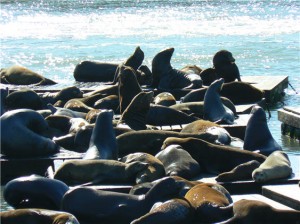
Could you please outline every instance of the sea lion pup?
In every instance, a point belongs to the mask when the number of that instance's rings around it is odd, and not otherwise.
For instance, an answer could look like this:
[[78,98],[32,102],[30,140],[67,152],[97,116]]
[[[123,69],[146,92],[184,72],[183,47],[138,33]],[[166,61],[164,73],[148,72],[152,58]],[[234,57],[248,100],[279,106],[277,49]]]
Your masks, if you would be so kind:
[[147,120],[146,120],[148,112],[150,108],[150,104],[153,98],[154,93],[152,91],[148,92],[141,92],[139,93],[135,96],[127,107],[122,114],[121,117],[118,122],[118,126],[124,124],[128,125],[131,129],[136,130],[143,130],[147,129]]
[[226,50],[220,50],[214,55],[213,60],[213,65],[219,77],[224,79],[224,82],[231,82],[236,80],[241,81],[239,70],[236,64],[235,65],[235,60],[232,55],[232,53]]
[[198,162],[192,158],[190,154],[186,151],[179,145],[169,145],[169,146],[154,156],[157,158],[162,162],[164,167],[165,167],[166,175],[171,176],[179,176],[184,178],[189,179],[193,178],[200,174],[201,170]]
[[117,77],[118,83],[118,93],[120,104],[120,111],[122,114],[132,100],[138,93],[142,92],[142,90],[136,78],[135,71],[130,67],[122,66]]
[[274,151],[273,153],[269,155],[263,163],[257,168],[253,171],[252,176],[255,182],[264,182],[272,180],[274,180],[282,178],[287,178],[291,176],[292,172],[291,164],[287,155],[287,154],[282,151]]
[[13,65],[13,66],[6,68],[2,68],[0,71],[1,84],[2,83],[16,85],[32,85],[30,84],[39,85],[52,85],[57,84],[57,83],[49,79],[48,79],[41,75],[27,68],[17,65]]
[[23,108],[35,110],[40,110],[44,108],[44,105],[42,100],[36,92],[32,90],[27,88],[22,88],[24,89],[17,90],[8,94],[4,101],[5,105],[6,106],[8,110],[19,109]]
[[54,174],[54,178],[62,181],[68,185],[93,185],[101,183],[102,184],[110,184],[121,183],[126,184],[135,183],[136,176],[138,172],[147,168],[148,164],[140,162],[135,162],[128,164],[119,161],[102,159],[100,160],[66,160],[57,170]]
[[16,157],[24,157],[47,156],[52,155],[59,152],[59,148],[57,144],[51,140],[52,136],[51,129],[48,124],[42,116],[37,112],[33,110],[29,109],[19,109],[5,112],[0,118],[0,125],[6,131],[1,131],[1,145],[2,149],[1,153],[7,156]]
[[168,137],[192,137],[205,139],[206,141],[213,142],[215,141],[217,137],[211,134],[207,133],[195,134],[191,134],[179,133],[174,131],[152,130],[142,130],[138,131],[135,131],[122,134],[116,137],[119,151],[119,157],[125,156],[130,153],[139,152],[145,152],[153,155],[157,154],[160,150],[164,140]]
[[58,107],[53,106],[52,104],[48,104],[47,106],[49,110],[50,109],[53,115],[59,115],[68,116],[72,118],[83,118],[83,120],[86,116],[86,113],[75,111],[74,111],[70,109]]
[[245,180],[251,180],[252,178],[252,173],[255,169],[259,167],[261,163],[255,160],[253,160],[239,165],[230,171],[219,174],[215,179],[216,181],[221,182],[229,182]]
[[29,176],[25,176],[13,179],[6,184],[3,190],[3,197],[6,202],[11,206],[15,208],[39,208],[59,210],[61,201],[63,196],[70,188],[64,183],[58,180],[51,179],[37,175],[31,175]]
[[268,127],[265,111],[259,106],[254,106],[251,111],[252,116],[250,118],[247,124],[245,132],[245,135],[243,148],[250,151],[259,151],[259,153],[269,156],[272,152],[279,150],[282,150],[282,148],[276,141],[273,137]]
[[154,101],[153,99],[153,103],[157,105],[168,106],[174,105],[176,104],[176,100],[175,98],[171,93],[167,92],[162,92],[155,96]]
[[213,82],[209,87],[205,94],[204,99],[204,114],[203,119],[218,123],[233,124],[234,122],[235,117],[233,111],[232,111],[227,107],[223,104],[220,98],[220,91],[225,80],[221,78]]
[[205,183],[201,183],[193,187],[186,193],[185,197],[189,202],[195,210],[195,221],[198,221],[202,223],[212,223],[217,222],[228,219],[228,218],[232,217],[232,210],[225,208],[232,203],[232,199],[229,193],[225,188],[218,184]]
[[243,199],[238,201],[233,204],[233,210],[234,216],[231,218],[221,223],[227,224],[240,223],[244,224],[249,223],[261,223],[261,224],[265,223],[286,224],[286,223],[293,224],[300,224],[300,211],[290,210],[285,210],[277,209],[266,203],[261,201]]
[[183,149],[187,151],[199,164],[206,172],[216,174],[223,173],[231,170],[235,167],[241,164],[253,160],[257,160],[258,162],[262,162],[267,158],[263,155],[245,150],[241,150],[234,147],[213,144],[208,142],[201,139],[193,138],[184,138],[168,137],[164,142],[162,146],[162,150],[168,146],[174,144],[181,145]]
[[[253,104],[258,102],[262,100],[264,96],[264,91],[261,90],[255,87],[248,83],[242,82],[238,82],[234,82],[224,83],[220,92],[220,95],[229,99],[236,105],[243,104]],[[203,88],[193,90],[188,93],[183,97],[181,101],[184,102],[196,102],[200,101],[204,99],[204,96],[208,88],[207,87],[203,87]]]
[[76,218],[76,217],[71,214],[70,213],[57,211],[44,209],[39,209],[33,208],[35,209],[20,209],[0,212],[0,218],[3,224],[16,224],[14,223],[30,224],[79,224],[79,222]]
[[188,124],[184,127],[182,129],[180,132],[181,133],[189,133],[193,134],[204,133],[210,133],[217,136],[217,141],[222,144],[226,144],[227,145],[231,143],[231,140],[232,138],[226,129],[215,123],[210,121],[200,119],[200,120],[195,121]]
[[164,177],[166,173],[165,172],[164,166],[162,162],[154,156],[147,153],[131,153],[133,154],[129,154],[126,156],[121,158],[120,161],[129,164],[133,162],[137,161],[148,164],[147,168],[143,170],[142,170],[136,174],[136,181],[134,181],[138,184],[146,182],[151,182],[160,178]]
[[118,158],[118,149],[116,141],[115,133],[113,129],[112,121],[113,117],[114,114],[112,110],[102,110],[99,114],[96,121],[92,134],[89,145],[89,148],[86,153],[83,159],[106,159],[117,160]]
[[72,189],[65,194],[62,203],[61,210],[69,212],[75,215],[80,221],[104,223],[129,223],[147,213],[156,201],[161,201],[168,200],[178,195],[178,191],[182,184],[176,182],[173,178],[168,178],[162,180],[152,187],[151,190],[144,195],[131,195],[124,193],[106,191],[83,187]]
[[194,210],[190,204],[186,199],[182,198],[176,198],[163,202],[159,202],[155,203],[149,212],[139,218],[132,221],[131,224],[146,224],[153,223],[174,224],[182,224],[186,223],[187,224],[191,223],[192,220],[194,215]]
[[152,61],[152,70],[153,78],[152,87],[162,90],[168,91],[168,90],[188,88],[188,89],[199,88],[202,86],[202,81],[199,75],[195,74],[190,74],[173,68],[170,62],[175,48],[168,48],[156,54]]

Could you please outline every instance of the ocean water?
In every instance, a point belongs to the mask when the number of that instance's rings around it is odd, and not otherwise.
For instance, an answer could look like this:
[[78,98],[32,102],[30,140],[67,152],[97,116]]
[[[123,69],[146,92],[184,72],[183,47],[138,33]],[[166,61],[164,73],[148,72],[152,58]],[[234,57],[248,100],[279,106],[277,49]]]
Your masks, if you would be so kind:
[[[277,109],[285,105],[292,106],[300,106],[300,100],[300,4],[299,0],[260,1],[252,0],[229,0],[225,1],[209,0],[188,1],[184,0],[138,0],[124,1],[110,0],[106,1],[98,0],[53,0],[49,1],[41,0],[25,0],[19,1],[1,0],[0,34],[0,67],[2,68],[17,64],[24,66],[60,83],[49,88],[59,88],[75,85],[87,87],[86,84],[77,83],[73,77],[73,71],[76,64],[83,60],[89,60],[118,63],[123,61],[132,54],[137,45],[145,52],[144,63],[151,68],[151,62],[156,53],[166,48],[174,47],[175,51],[171,62],[174,68],[180,68],[188,64],[194,64],[204,68],[212,67],[212,57],[218,50],[225,49],[232,52],[240,71],[242,77],[254,75],[268,76],[287,75],[294,90],[289,86],[286,90],[283,99],[271,108],[271,117],[268,122],[269,127],[274,137],[286,151],[300,152],[299,141],[280,135],[280,123],[277,119]],[[94,87],[102,83],[87,84]]]

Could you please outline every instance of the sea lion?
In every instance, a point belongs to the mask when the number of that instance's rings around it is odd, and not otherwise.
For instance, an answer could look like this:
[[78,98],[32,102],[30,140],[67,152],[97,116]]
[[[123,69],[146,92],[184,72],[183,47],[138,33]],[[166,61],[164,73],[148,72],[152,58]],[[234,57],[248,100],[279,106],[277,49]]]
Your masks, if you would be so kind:
[[6,68],[2,68],[0,71],[1,84],[2,83],[16,85],[32,85],[30,84],[39,85],[52,85],[57,84],[57,83],[27,68],[17,65],[13,65],[13,66]]
[[33,110],[29,109],[15,109],[17,110],[8,111],[0,117],[0,122],[1,128],[5,129],[5,131],[1,131],[1,143],[2,151],[1,153],[7,156],[18,157],[25,157],[46,156],[53,155],[59,151],[59,146],[53,142],[50,138],[52,138],[51,129],[48,124],[42,116],[37,112]]
[[0,106],[0,117],[3,114],[8,110],[5,104],[5,98],[9,95],[9,91],[8,88],[0,88],[0,97],[1,101]]
[[16,223],[29,224],[56,224],[54,223],[61,224],[79,224],[78,219],[77,221],[76,217],[69,213],[44,209],[38,209],[34,208],[36,209],[20,209],[0,212],[0,218],[2,223],[5,224],[12,224]]
[[234,147],[214,144],[207,142],[203,140],[189,137],[190,138],[182,138],[168,137],[164,142],[161,149],[164,149],[168,146],[174,144],[178,144],[192,156],[206,172],[210,173],[217,174],[229,171],[235,167],[241,164],[253,160],[257,160],[258,162],[262,162],[267,158],[263,155],[245,150],[241,150]]
[[287,223],[292,224],[300,224],[300,211],[290,210],[283,210],[277,209],[266,203],[261,201],[255,200],[251,200],[243,199],[238,201],[233,204],[233,210],[234,216],[228,220],[222,223],[230,224],[237,223],[270,223],[283,224]]
[[215,179],[216,181],[221,182],[229,182],[245,180],[251,180],[252,178],[252,173],[255,169],[259,167],[261,163],[255,160],[253,160],[239,165],[230,171],[219,174]]
[[258,150],[260,154],[269,155],[273,152],[278,150],[282,150],[282,148],[276,141],[273,137],[268,127],[265,111],[259,106],[254,106],[251,111],[252,116],[250,118],[247,124],[245,132],[244,143],[243,148],[250,151],[254,151]]
[[157,126],[178,125],[187,124],[192,122],[198,119],[198,118],[189,115],[185,113],[175,109],[168,107],[160,105],[151,104],[149,110],[147,114],[146,120],[147,124]]
[[194,214],[194,210],[188,201],[185,199],[174,198],[167,201],[160,203],[162,202],[155,203],[154,205],[148,213],[144,215],[139,218],[132,221],[131,224],[142,224],[152,223],[175,224],[182,224],[187,223],[185,224],[191,223]]
[[[238,82],[234,82],[224,83],[220,92],[220,95],[229,99],[235,104],[233,105],[248,104],[253,104],[258,102],[262,100],[264,96],[264,91],[261,90],[255,87],[248,83],[242,82]],[[193,90],[186,94],[181,100],[181,102],[195,102],[202,101],[208,88],[207,87],[203,87],[203,88]]]
[[193,178],[200,174],[201,170],[199,165],[197,161],[192,158],[190,154],[186,151],[179,145],[169,145],[169,146],[154,156],[157,158],[162,162],[164,167],[165,167],[166,175],[171,176],[179,176],[184,178],[189,179]]
[[8,110],[18,109],[25,108],[35,110],[39,110],[44,108],[44,105],[42,100],[36,92],[30,89],[26,88],[18,90],[17,90],[8,94],[4,101],[5,105],[6,106]]
[[212,135],[208,133],[193,134],[179,133],[174,131],[152,130],[142,130],[138,131],[135,131],[122,134],[116,137],[119,151],[119,156],[125,156],[130,153],[139,152],[145,152],[153,155],[157,154],[160,150],[164,140],[168,137],[193,137],[205,139],[206,141],[213,142],[216,140],[216,136]]
[[273,151],[275,152],[271,153],[261,165],[253,171],[252,176],[255,182],[264,182],[272,180],[274,180],[282,178],[287,178],[291,176],[292,172],[291,164],[287,155],[287,154],[282,151]]
[[231,124],[235,123],[234,122],[235,117],[233,112],[227,107],[223,104],[220,98],[220,94],[219,93],[221,89],[224,82],[224,79],[221,78],[213,82],[209,87],[205,94],[204,99],[204,114],[203,119],[208,120],[219,123]]
[[174,96],[171,93],[167,92],[162,92],[155,96],[154,100],[153,101],[154,104],[166,106],[168,107],[169,106],[174,105],[176,104],[176,100]]
[[212,223],[217,222],[228,219],[228,218],[232,217],[232,211],[223,208],[228,206],[232,203],[232,199],[229,193],[225,188],[218,184],[202,183],[193,187],[186,193],[185,197],[189,202],[195,210],[195,220],[205,223]]
[[131,129],[136,130],[143,130],[147,129],[147,115],[149,111],[150,107],[150,104],[153,98],[154,93],[151,91],[149,92],[141,92],[139,93],[135,96],[127,107],[122,114],[121,117],[118,122],[118,125],[124,124],[128,125]]
[[92,134],[89,145],[89,148],[86,153],[83,159],[106,159],[117,160],[118,158],[118,149],[116,141],[115,133],[113,129],[112,120],[114,114],[112,110],[102,110],[99,114],[96,121]]
[[135,195],[131,195],[124,193],[105,191],[82,187],[73,189],[67,192],[64,197],[62,203],[62,210],[74,214],[80,221],[86,221],[106,223],[129,223],[147,213],[151,208],[155,202],[160,201],[167,200],[177,196],[181,183],[178,184],[173,178],[167,178],[159,182],[155,185],[144,195],[139,196]]
[[92,107],[90,107],[85,104],[81,101],[76,99],[71,99],[69,100],[65,103],[63,107],[67,109],[69,109],[75,111],[84,113],[88,113],[89,111],[95,109]]
[[213,57],[213,65],[219,77],[224,79],[224,82],[231,82],[236,80],[241,81],[239,70],[236,64],[235,65],[235,60],[232,55],[232,53],[226,50],[219,50]]
[[64,183],[58,180],[51,179],[44,177],[36,175],[32,175],[30,176],[25,176],[13,179],[6,184],[3,191],[3,196],[5,201],[11,206],[15,208],[40,208],[58,210],[60,209],[60,204],[63,196],[70,188]]
[[48,104],[47,106],[51,111],[53,115],[59,115],[68,116],[74,118],[84,118],[86,117],[86,113],[80,112],[65,108],[57,107],[53,106],[52,104]]
[[191,89],[200,88],[202,85],[202,81],[199,75],[195,74],[190,74],[173,68],[170,62],[175,48],[168,48],[156,54],[152,61],[152,70],[153,78],[152,87],[155,88],[166,91],[174,89],[181,89],[186,88]]
[[198,67],[200,66],[194,65],[187,65],[182,68],[180,70],[186,73],[193,74],[201,75],[199,74],[202,72],[202,68]]
[[138,81],[140,85],[150,86],[151,85],[153,81],[153,77],[152,73],[149,68],[149,67],[145,65],[141,65],[138,69],[136,74],[137,78]]
[[202,80],[203,84],[203,85],[208,86],[213,82],[218,79],[220,78],[218,74],[217,73],[215,68],[207,68],[203,70],[202,70],[200,74],[199,74]]
[[87,185],[93,185],[101,183],[110,184],[120,183],[127,184],[134,183],[136,178],[137,173],[147,168],[148,164],[140,162],[135,162],[128,164],[121,162],[113,160],[108,160],[102,159],[100,160],[68,160],[64,161],[62,165],[58,168],[54,174],[54,179],[60,180],[69,185],[76,185],[80,184]]
[[104,97],[98,100],[94,103],[93,108],[98,109],[109,109],[113,110],[115,114],[120,114],[119,103],[119,99],[118,95],[110,95],[105,97]]
[[128,164],[133,162],[138,161],[148,164],[147,168],[143,170],[142,170],[136,174],[136,181],[134,181],[138,184],[146,182],[151,182],[160,178],[164,177],[166,173],[165,174],[165,169],[163,163],[158,159],[152,155],[147,153],[131,153],[133,154],[129,154],[126,156],[121,158],[120,161]]

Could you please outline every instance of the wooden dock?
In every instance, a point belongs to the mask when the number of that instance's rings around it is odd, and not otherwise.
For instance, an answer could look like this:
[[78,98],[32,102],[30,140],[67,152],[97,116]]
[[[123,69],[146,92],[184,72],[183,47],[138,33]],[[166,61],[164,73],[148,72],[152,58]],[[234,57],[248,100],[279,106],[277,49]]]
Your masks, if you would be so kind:
[[284,94],[284,88],[285,90],[288,86],[288,76],[243,76],[241,77],[242,81],[250,83],[250,84],[259,89],[264,91],[265,93],[265,97],[268,104],[273,104],[277,102],[281,99]]
[[299,140],[300,140],[300,107],[283,107],[283,108],[278,110],[278,120],[282,122],[281,129],[282,134],[290,136],[291,138],[295,138]]

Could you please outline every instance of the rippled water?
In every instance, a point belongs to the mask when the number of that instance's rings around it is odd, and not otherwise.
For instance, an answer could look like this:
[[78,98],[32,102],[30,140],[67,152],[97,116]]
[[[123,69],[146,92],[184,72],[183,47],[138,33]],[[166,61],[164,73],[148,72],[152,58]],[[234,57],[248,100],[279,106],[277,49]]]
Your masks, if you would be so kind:
[[220,1],[211,0],[203,1],[186,1],[182,0],[164,1],[147,0],[125,1],[110,0],[106,1],[72,0],[62,1],[56,0],[48,1],[38,0],[9,1],[1,0],[0,31],[1,50],[0,55],[0,67],[6,67],[16,64],[22,65],[42,74],[48,78],[55,80],[60,83],[51,88],[60,88],[72,85],[78,85],[73,78],[73,71],[76,64],[83,60],[93,60],[119,63],[125,60],[134,50],[139,45],[145,54],[144,64],[150,67],[152,59],[157,52],[169,47],[174,47],[175,51],[172,60],[172,65],[176,68],[180,68],[188,64],[195,64],[203,68],[211,67],[213,54],[221,49],[227,49],[233,53],[242,76],[261,75],[275,76],[280,75],[287,75],[291,84],[296,90],[298,94],[290,87],[286,90],[286,94],[282,101],[275,105],[271,111],[272,118],[267,122],[273,135],[286,151],[299,151],[299,141],[281,136],[280,129],[280,123],[277,119],[277,109],[284,105],[293,106],[300,106],[300,58],[299,54],[300,40],[300,28],[299,24],[300,1],[285,0],[275,1],[234,0]]

